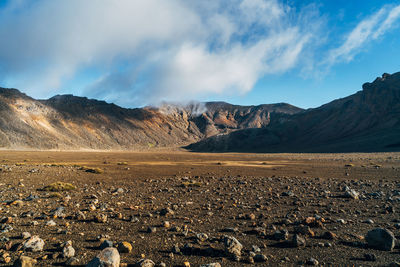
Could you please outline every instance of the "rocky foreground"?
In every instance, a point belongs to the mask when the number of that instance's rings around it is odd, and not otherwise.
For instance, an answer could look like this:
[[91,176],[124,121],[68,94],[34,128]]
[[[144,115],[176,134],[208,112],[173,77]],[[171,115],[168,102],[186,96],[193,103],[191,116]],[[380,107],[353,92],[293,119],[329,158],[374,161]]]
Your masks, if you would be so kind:
[[173,156],[167,154],[140,154],[76,153],[64,154],[37,152],[28,154],[4,152],[0,168],[0,263],[4,266],[166,266],[241,266],[245,265],[272,266],[304,265],[323,266],[353,265],[358,266],[400,266],[400,247],[397,240],[400,232],[399,204],[400,200],[400,154],[392,154],[313,157],[309,155],[199,155],[184,153]]

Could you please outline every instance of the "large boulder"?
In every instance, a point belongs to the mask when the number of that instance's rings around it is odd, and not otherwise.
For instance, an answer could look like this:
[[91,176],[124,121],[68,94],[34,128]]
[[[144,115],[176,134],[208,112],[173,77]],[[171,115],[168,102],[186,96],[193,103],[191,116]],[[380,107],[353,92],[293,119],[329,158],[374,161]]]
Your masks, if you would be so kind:
[[379,250],[390,251],[394,248],[396,240],[394,234],[390,231],[386,229],[382,228],[375,228],[377,229],[370,230],[365,237],[365,239],[367,242],[369,247],[374,248]]

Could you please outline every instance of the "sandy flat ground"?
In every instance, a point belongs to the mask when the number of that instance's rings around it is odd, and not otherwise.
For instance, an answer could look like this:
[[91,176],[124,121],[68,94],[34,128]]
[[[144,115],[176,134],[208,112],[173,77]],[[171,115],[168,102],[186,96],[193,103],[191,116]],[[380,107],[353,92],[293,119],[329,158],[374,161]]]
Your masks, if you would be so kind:
[[[366,247],[362,237],[371,229],[378,227],[390,229],[396,236],[400,233],[396,226],[400,200],[397,192],[400,188],[400,153],[308,154],[236,154],[193,153],[176,151],[137,152],[106,152],[0,151],[0,198],[3,204],[0,215],[5,218],[12,217],[13,230],[2,234],[13,242],[14,246],[9,252],[13,262],[19,255],[20,234],[25,231],[38,235],[44,239],[46,244],[43,252],[23,252],[38,259],[40,265],[63,265],[67,259],[62,258],[58,246],[59,242],[72,240],[80,264],[84,265],[97,253],[101,234],[116,244],[121,241],[129,241],[133,246],[132,253],[121,253],[122,262],[133,265],[143,257],[151,259],[156,263],[164,262],[169,266],[180,266],[187,260],[193,267],[205,263],[218,262],[225,266],[243,266],[248,260],[253,245],[259,247],[268,260],[257,265],[301,265],[311,257],[326,265],[342,265],[371,266],[388,264],[399,259],[399,249],[395,248],[392,252],[380,251]],[[287,230],[291,239],[298,225],[304,224],[304,219],[316,215],[323,217],[325,222],[317,227],[311,226],[314,236],[305,236],[307,243],[306,247],[292,248],[286,246],[285,240],[276,240],[274,233],[278,230]],[[225,255],[221,237],[227,234],[235,237],[243,244],[242,261],[237,263]],[[76,190],[60,193],[56,197],[49,192],[39,191],[45,186],[58,180],[76,185]],[[359,192],[361,197],[357,200],[342,197],[346,186]],[[52,210],[62,205],[65,209],[66,218],[52,218]],[[97,223],[92,218],[99,213],[107,215],[107,223]],[[334,232],[339,238],[327,241],[323,236],[326,231]],[[196,240],[197,233],[206,233],[210,238],[202,243]],[[174,211],[174,215],[161,216],[160,211],[168,206]],[[365,261],[364,254],[374,254],[376,261]],[[82,221],[74,217],[79,210],[87,217]],[[19,199],[23,200],[23,206],[9,205],[13,201]],[[226,234],[223,230],[228,227],[237,228],[236,232]],[[56,226],[45,226],[51,218],[56,222]],[[171,253],[174,246],[181,248],[181,253]],[[98,174],[85,171],[90,168],[100,170]],[[122,188],[124,193],[112,194],[117,188]],[[39,196],[33,200],[24,200],[31,195]],[[184,250],[186,244],[192,244],[193,249]],[[165,220],[171,224],[170,228],[163,227]],[[156,231],[148,234],[149,227],[154,227]],[[374,224],[364,223],[368,219],[374,220]],[[31,221],[37,221],[39,226],[32,226]],[[92,203],[97,210],[89,210]],[[25,216],[28,211],[33,212],[29,217]],[[5,246],[5,242],[0,241],[0,245]]]

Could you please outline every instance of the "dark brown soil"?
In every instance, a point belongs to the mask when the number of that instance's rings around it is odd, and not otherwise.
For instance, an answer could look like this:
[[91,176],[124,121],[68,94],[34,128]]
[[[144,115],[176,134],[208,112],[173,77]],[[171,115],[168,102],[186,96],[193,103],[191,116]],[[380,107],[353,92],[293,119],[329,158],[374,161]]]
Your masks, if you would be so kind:
[[[379,227],[390,229],[397,237],[400,233],[395,226],[399,221],[400,199],[400,153],[358,154],[199,154],[176,151],[147,153],[107,152],[24,152],[2,151],[0,155],[0,197],[1,203],[0,218],[12,217],[12,231],[0,234],[0,238],[8,237],[14,244],[10,250],[11,266],[21,253],[36,258],[40,266],[63,265],[66,260],[57,256],[59,242],[72,240],[80,264],[84,265],[99,252],[99,235],[109,235],[109,239],[115,243],[128,240],[133,246],[132,253],[121,253],[121,262],[133,265],[143,257],[151,259],[156,263],[165,262],[167,266],[182,266],[184,262],[190,262],[191,266],[215,262],[219,262],[223,266],[244,266],[253,245],[260,247],[261,253],[268,257],[268,262],[255,264],[261,266],[285,266],[305,264],[308,259],[315,258],[322,265],[383,266],[399,260],[400,256],[398,246],[392,251],[382,251],[366,248],[363,237],[369,230]],[[291,240],[296,225],[303,223],[304,218],[320,215],[325,221],[318,227],[311,227],[315,237],[306,236],[307,247],[288,248],[283,241],[276,241],[272,236],[276,230],[287,229]],[[242,262],[235,262],[225,256],[220,238],[224,235],[235,236],[243,245]],[[18,245],[23,241],[19,236],[26,231],[45,240],[44,252],[22,252]],[[78,189],[57,194],[38,190],[49,184],[58,181],[72,183]],[[359,200],[342,198],[345,185],[361,194]],[[65,206],[66,219],[52,218],[51,211],[60,206]],[[96,223],[92,219],[99,212],[108,216],[107,223]],[[97,209],[90,212],[91,194],[98,197]],[[210,239],[199,244],[196,240],[197,233],[206,233]],[[339,237],[334,240],[323,239],[322,235],[329,230]],[[79,221],[72,217],[80,210],[86,214],[86,221]],[[174,215],[160,216],[160,210],[169,207],[174,210]],[[183,248],[186,243],[192,243],[196,249],[186,252]],[[377,261],[366,261],[364,254],[374,254]],[[172,249],[177,244],[183,253],[171,255]],[[228,227],[237,228],[238,232],[228,233],[222,231]],[[9,204],[18,199],[23,200],[23,206]],[[182,231],[173,231],[175,226],[188,229],[187,234]],[[57,226],[45,226],[49,220],[54,220]],[[29,211],[33,211],[33,217],[20,216]],[[112,194],[117,188],[122,188],[124,193]],[[38,199],[24,200],[31,195],[38,195]],[[162,226],[165,221],[170,221],[170,229]],[[156,227],[156,232],[148,233],[148,227]],[[99,169],[96,173],[86,172],[90,168]],[[139,222],[131,222],[132,215],[137,218]],[[5,249],[6,242],[0,242],[0,247]],[[32,221],[38,221],[38,226],[31,226]],[[68,194],[72,200],[64,201]],[[365,223],[370,218],[374,224]]]

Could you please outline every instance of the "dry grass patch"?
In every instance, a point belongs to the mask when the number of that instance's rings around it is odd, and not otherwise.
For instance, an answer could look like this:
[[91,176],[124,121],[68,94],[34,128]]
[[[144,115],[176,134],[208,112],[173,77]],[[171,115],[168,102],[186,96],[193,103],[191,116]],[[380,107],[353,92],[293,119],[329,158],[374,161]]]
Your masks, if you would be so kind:
[[57,182],[50,184],[42,188],[41,191],[45,191],[56,192],[68,191],[75,190],[76,188],[75,186],[69,183],[61,182]]

